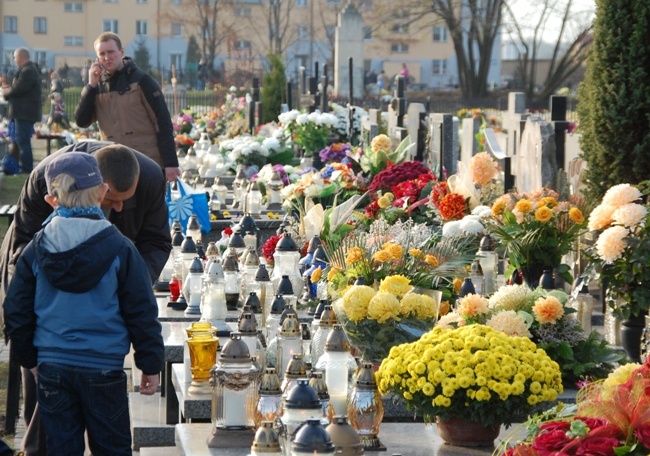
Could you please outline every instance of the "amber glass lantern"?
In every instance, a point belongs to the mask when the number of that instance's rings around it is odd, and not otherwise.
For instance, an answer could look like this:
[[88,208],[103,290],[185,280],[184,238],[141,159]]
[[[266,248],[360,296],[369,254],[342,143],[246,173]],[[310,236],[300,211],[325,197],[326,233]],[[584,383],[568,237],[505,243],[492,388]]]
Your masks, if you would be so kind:
[[205,330],[201,331],[194,331],[191,336],[187,341],[190,358],[190,370],[192,380],[188,392],[194,394],[209,394],[211,390],[209,383],[210,377],[210,372],[216,361],[218,345],[218,338],[211,332]]
[[350,396],[348,408],[348,412],[350,424],[358,433],[364,448],[371,450],[383,447],[377,436],[379,431],[379,427],[383,419],[384,413],[383,403],[376,384],[374,373],[372,369],[372,364],[368,362],[362,362],[356,378],[355,384]]
[[258,396],[254,418],[256,427],[259,427],[263,421],[274,421],[282,416],[282,394],[280,381],[275,368],[266,368],[265,372],[259,385]]

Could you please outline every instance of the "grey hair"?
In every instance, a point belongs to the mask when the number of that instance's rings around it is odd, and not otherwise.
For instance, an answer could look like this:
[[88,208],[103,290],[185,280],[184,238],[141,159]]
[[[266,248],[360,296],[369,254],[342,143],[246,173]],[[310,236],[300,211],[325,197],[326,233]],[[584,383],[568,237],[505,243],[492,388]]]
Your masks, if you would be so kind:
[[67,208],[79,208],[95,206],[99,206],[99,202],[100,190],[103,184],[85,189],[79,190],[69,190],[76,182],[74,178],[68,174],[62,173],[55,177],[51,183],[52,191],[52,196],[56,197],[60,205]]

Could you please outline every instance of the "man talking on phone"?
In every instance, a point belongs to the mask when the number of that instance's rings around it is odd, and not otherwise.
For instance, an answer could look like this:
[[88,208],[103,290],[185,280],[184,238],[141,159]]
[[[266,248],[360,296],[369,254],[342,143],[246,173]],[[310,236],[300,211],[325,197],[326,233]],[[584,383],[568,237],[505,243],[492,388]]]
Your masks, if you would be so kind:
[[85,128],[97,120],[102,140],[116,142],[130,147],[143,153],[158,163],[163,168],[166,181],[174,181],[181,175],[175,148],[173,128],[170,115],[160,87],[153,78],[136,66],[130,58],[125,56],[121,41],[118,35],[110,32],[104,32],[95,40],[94,47],[98,58],[90,67],[88,75],[88,84],[83,88],[80,101],[74,112],[75,120],[78,126]]

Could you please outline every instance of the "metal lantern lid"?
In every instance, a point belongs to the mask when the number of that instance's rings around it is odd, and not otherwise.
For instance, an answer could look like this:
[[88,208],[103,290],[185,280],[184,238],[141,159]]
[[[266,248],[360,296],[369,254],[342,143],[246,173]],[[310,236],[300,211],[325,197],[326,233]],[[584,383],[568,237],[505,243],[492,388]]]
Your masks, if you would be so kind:
[[256,225],[255,220],[251,214],[250,213],[246,213],[242,218],[240,221],[239,226],[241,231],[246,232],[255,232],[259,231],[259,229]]
[[318,420],[307,420],[298,430],[294,440],[291,445],[291,451],[310,454],[335,454],[335,448],[329,435]]
[[246,362],[251,362],[250,353],[247,344],[241,340],[241,334],[237,332],[232,332],[230,335],[230,339],[225,343],[219,355],[219,363],[230,364]]
[[356,388],[359,390],[369,390],[373,391],[377,389],[377,386],[374,373],[372,367],[372,363],[366,361],[362,361],[356,377]]
[[223,280],[224,278],[222,266],[220,261],[214,261],[210,263],[207,272],[207,277],[209,281]]
[[303,341],[311,340],[311,333],[310,324],[308,323],[301,323],[301,337]]
[[184,239],[181,245],[181,253],[195,253],[197,252],[196,245],[194,241],[191,236],[187,235]]
[[217,177],[214,182],[214,186],[215,186],[217,190],[223,191],[225,187],[226,191],[227,189],[221,177]]
[[279,441],[279,437],[274,427],[274,421],[263,421],[257,430],[251,447],[251,451],[257,454],[270,453],[276,454],[281,453],[281,449]]
[[201,229],[197,216],[195,214],[191,214],[188,220],[187,226],[187,230],[189,230],[196,231]]
[[251,247],[252,248],[249,248],[246,256],[244,261],[244,265],[247,267],[256,267],[260,265],[260,260],[258,255],[255,249]]
[[299,248],[293,238],[289,234],[285,232],[280,239],[276,245],[275,252],[288,252],[292,251],[295,252],[299,252]]
[[173,234],[177,232],[182,232],[182,226],[179,220],[175,220],[172,222],[172,226],[170,232]]
[[246,247],[243,236],[241,235],[239,231],[233,231],[233,233],[230,238],[228,243],[228,247],[231,248],[241,248],[245,249]]
[[327,263],[328,261],[327,253],[326,252],[322,245],[315,250],[312,262],[320,262]]
[[280,317],[280,324],[282,325],[287,317],[287,316],[291,314],[295,316],[296,320],[299,318],[297,313],[293,306],[293,304],[286,304],[286,305]]
[[294,314],[288,314],[282,323],[281,327],[280,336],[285,337],[301,337],[301,331],[300,324],[298,320]]
[[337,323],[333,325],[332,331],[328,334],[325,346],[325,352],[350,352],[350,344],[348,339],[341,325]]
[[253,336],[257,335],[257,325],[256,320],[251,313],[243,313],[240,318],[238,324],[238,329],[239,333],[243,336],[249,336],[253,335]]
[[309,381],[309,385],[316,391],[318,396],[321,401],[325,400],[329,400],[330,397],[328,392],[327,385],[324,378],[322,371],[312,371]]
[[479,252],[491,252],[496,250],[496,243],[490,234],[485,234],[480,241]]
[[201,258],[197,256],[193,259],[191,264],[190,265],[189,272],[192,273],[201,273],[201,275],[204,271],[202,262]]
[[210,241],[206,249],[206,256],[210,257],[211,256],[220,256],[219,248],[217,246],[215,241]]
[[281,384],[276,368],[270,367],[266,368],[259,385],[259,394],[268,396],[275,395],[282,395]]
[[278,285],[278,289],[276,291],[277,294],[286,295],[294,295],[294,292],[293,287],[288,275],[283,275]]
[[356,431],[348,422],[347,416],[335,416],[332,421],[325,429],[329,436],[336,450],[336,454],[347,456],[364,455],[364,448]]
[[338,320],[334,311],[331,305],[326,305],[321,315],[319,322],[319,326],[324,327],[332,327]]
[[291,379],[300,379],[306,377],[306,366],[304,362],[303,356],[300,354],[294,354],[288,364],[285,373],[285,377]]
[[224,272],[227,271],[231,271],[229,272],[235,271],[235,272],[239,271],[239,268],[237,258],[233,251],[226,258],[222,266]]
[[181,247],[185,238],[185,237],[182,232],[183,231],[177,231],[172,237],[172,246],[177,247]]
[[282,185],[283,183],[281,176],[278,170],[277,169],[273,169],[269,180],[269,184],[274,185]]
[[310,253],[314,253],[318,247],[322,246],[322,241],[318,235],[314,235],[316,236],[313,236],[309,243],[307,252]]
[[323,408],[321,402],[315,390],[308,384],[308,380],[304,379],[297,379],[297,385],[290,390],[285,400],[284,406],[288,409],[313,409],[315,410]]
[[240,182],[244,180],[246,180],[246,175],[244,171],[243,167],[240,166],[235,177],[234,181],[239,183]]
[[329,301],[325,299],[321,299],[315,309],[314,314],[314,319],[320,319],[325,308],[325,306],[329,304]]
[[271,281],[266,265],[262,264],[259,264],[254,280],[254,281],[259,282],[269,282]]
[[272,302],[270,312],[270,314],[275,315],[282,315],[286,307],[286,302],[282,296],[278,294]]
[[245,302],[245,306],[250,306],[252,312],[255,313],[260,313],[262,312],[261,303],[259,298],[256,293],[257,292],[250,292]]
[[260,192],[260,189],[257,180],[253,180],[249,185],[248,190],[250,192],[255,192],[253,191]]

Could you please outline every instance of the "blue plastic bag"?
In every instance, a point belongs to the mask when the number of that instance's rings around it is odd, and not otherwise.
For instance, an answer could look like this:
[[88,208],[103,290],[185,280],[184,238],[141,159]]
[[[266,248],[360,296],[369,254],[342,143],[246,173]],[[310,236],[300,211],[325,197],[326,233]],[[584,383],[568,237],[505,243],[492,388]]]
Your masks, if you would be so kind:
[[172,199],[171,184],[167,183],[167,189],[166,198],[169,214],[170,226],[173,221],[178,220],[182,226],[183,232],[185,232],[189,218],[192,214],[196,215],[203,233],[209,233],[211,229],[208,201],[206,193],[202,192],[196,192],[187,184],[179,179],[177,182],[178,189],[180,196],[176,199]]
[[20,173],[20,167],[18,162],[12,156],[7,154],[3,157],[1,162],[2,170],[5,175],[14,175]]

